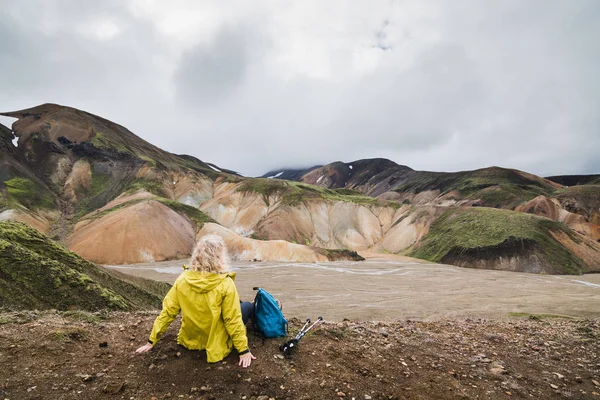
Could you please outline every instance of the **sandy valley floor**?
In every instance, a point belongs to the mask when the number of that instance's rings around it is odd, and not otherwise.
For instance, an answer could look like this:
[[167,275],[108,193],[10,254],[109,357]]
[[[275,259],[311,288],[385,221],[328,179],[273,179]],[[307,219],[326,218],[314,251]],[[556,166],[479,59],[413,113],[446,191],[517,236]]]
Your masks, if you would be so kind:
[[[262,286],[283,301],[285,316],[314,319],[321,314],[326,320],[339,321],[345,318],[353,320],[393,320],[410,318],[421,320],[433,320],[457,317],[480,317],[501,319],[515,313],[553,314],[577,317],[595,318],[600,317],[600,274],[573,276],[540,275],[500,271],[468,269],[436,264],[430,264],[411,259],[399,257],[391,260],[373,258],[363,262],[297,263],[233,263],[233,269],[237,272],[236,283],[242,299],[253,299],[252,286]],[[122,272],[150,278],[173,282],[181,271],[182,260],[159,263],[116,267]]]

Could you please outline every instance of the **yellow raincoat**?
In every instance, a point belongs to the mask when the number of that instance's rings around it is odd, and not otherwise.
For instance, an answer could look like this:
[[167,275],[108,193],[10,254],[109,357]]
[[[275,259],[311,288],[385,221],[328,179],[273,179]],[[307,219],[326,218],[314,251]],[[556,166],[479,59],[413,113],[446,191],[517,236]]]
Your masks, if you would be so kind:
[[245,327],[243,323],[238,292],[234,283],[235,273],[218,274],[186,270],[178,278],[164,299],[162,311],[155,321],[149,340],[150,344],[156,344],[173,320],[182,312],[182,324],[178,336],[178,343],[191,350],[206,350],[208,362],[218,362],[230,354],[233,346],[242,354],[248,352],[248,343]]

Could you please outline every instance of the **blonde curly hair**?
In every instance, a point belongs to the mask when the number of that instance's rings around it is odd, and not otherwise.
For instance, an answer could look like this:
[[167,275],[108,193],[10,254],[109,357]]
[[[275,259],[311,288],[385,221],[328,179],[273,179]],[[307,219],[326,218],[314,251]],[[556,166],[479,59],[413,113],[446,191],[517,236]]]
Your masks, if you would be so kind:
[[190,260],[190,270],[211,273],[224,273],[229,272],[229,262],[226,245],[221,237],[213,234],[201,237],[198,241],[195,247]]

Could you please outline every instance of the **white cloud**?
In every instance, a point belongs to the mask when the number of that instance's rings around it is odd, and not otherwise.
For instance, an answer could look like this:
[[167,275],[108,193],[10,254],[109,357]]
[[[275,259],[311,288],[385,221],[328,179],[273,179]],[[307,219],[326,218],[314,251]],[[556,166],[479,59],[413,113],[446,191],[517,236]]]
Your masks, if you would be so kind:
[[137,0],[93,3],[52,0],[38,2],[5,2],[0,10],[0,62],[5,72],[0,78],[2,109],[19,109],[45,102],[58,102],[94,112],[123,125],[150,142],[175,153],[187,153],[220,166],[256,176],[279,167],[303,166],[370,157],[386,157],[417,169],[442,170],[471,169],[494,165],[518,168],[539,174],[598,173],[600,146],[600,77],[600,5],[594,1],[530,1],[506,0],[501,2],[455,1],[385,1],[362,3],[339,1],[228,1],[220,2]]

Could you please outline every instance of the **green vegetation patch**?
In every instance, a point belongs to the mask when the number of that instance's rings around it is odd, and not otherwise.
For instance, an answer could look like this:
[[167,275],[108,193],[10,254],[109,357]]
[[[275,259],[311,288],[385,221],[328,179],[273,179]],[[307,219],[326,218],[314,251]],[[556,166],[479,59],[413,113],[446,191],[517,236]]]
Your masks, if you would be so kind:
[[76,215],[77,219],[101,207],[106,203],[106,199],[111,187],[115,185],[116,180],[111,175],[98,172],[92,172],[91,184],[89,189],[81,189],[77,194],[80,199],[79,203],[77,205],[77,211]]
[[540,195],[550,195],[554,193],[554,187],[540,178],[522,173],[520,171],[495,167],[477,170],[451,173],[425,172],[416,172],[410,175],[407,180],[392,190],[401,193],[417,193],[430,190],[440,190],[440,196],[454,191],[459,192],[460,198],[481,199],[485,206],[503,208],[513,208],[524,201],[528,201]]
[[216,221],[203,212],[196,208],[182,203],[178,201],[161,198],[158,201],[165,205],[169,207],[176,212],[180,214],[185,214],[195,225],[196,230],[200,230],[205,223],[209,222],[216,223]]
[[116,310],[146,309],[159,307],[162,297],[169,287],[166,283],[148,282],[147,286],[153,289],[144,288],[126,281],[112,273],[87,261],[24,224],[10,221],[0,222],[0,307],[11,310],[28,309],[82,310],[93,311],[105,309]]
[[315,200],[326,200],[350,202],[363,205],[371,205],[376,204],[377,200],[371,197],[358,194],[354,190],[342,189],[333,190],[317,186],[304,183],[274,179],[260,178],[245,179],[237,190],[246,193],[251,192],[261,194],[265,203],[269,206],[269,198],[272,196],[279,196],[283,205],[292,206],[296,206],[304,202]]
[[130,183],[125,189],[128,193],[132,193],[136,192],[140,190],[144,190],[155,195],[160,196],[164,196],[164,187],[162,182],[154,180],[144,179],[136,179]]
[[119,142],[110,139],[109,136],[102,132],[95,132],[94,137],[90,141],[94,146],[103,149],[111,149],[121,153],[126,153],[134,155],[134,152],[127,146],[123,143]]
[[503,246],[510,244],[521,245],[523,249],[532,244],[542,251],[556,273],[578,274],[587,269],[586,265],[551,236],[550,232],[564,232],[575,241],[576,238],[572,231],[563,225],[555,221],[529,214],[497,209],[475,207],[471,208],[448,210],[431,225],[429,232],[422,240],[408,255],[434,262],[443,262],[446,257],[450,255],[472,254],[474,250],[484,253],[493,253],[495,249],[499,249],[499,256]]
[[55,204],[55,197],[46,189],[40,185],[26,178],[15,177],[4,182],[8,196],[4,203],[8,206],[13,206],[17,203],[30,209],[41,208],[52,208]]

